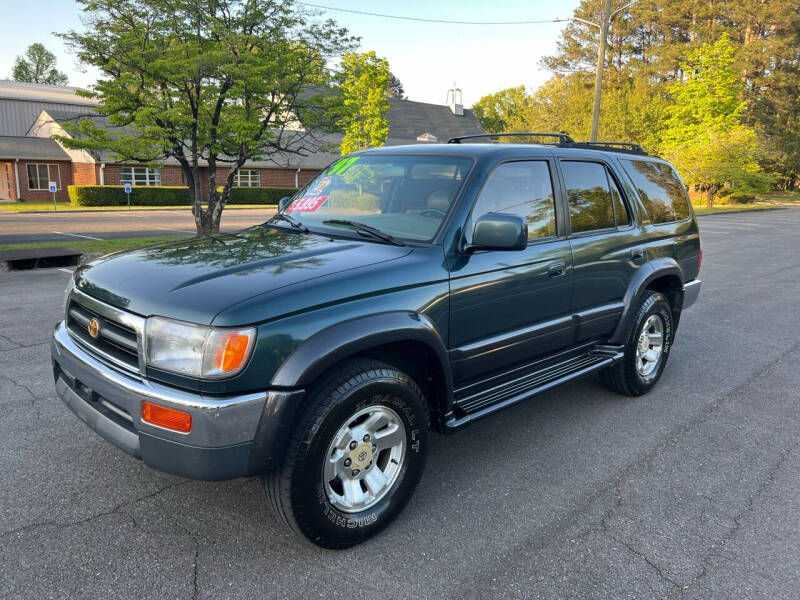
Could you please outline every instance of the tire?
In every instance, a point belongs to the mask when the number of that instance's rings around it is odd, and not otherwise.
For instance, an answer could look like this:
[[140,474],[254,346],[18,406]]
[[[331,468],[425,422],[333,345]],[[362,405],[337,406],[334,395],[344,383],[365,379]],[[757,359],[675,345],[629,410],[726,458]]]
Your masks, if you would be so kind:
[[[428,451],[429,414],[423,393],[413,379],[395,367],[370,359],[357,358],[345,361],[315,385],[293,431],[280,467],[264,476],[265,491],[275,514],[289,529],[324,548],[339,549],[356,545],[374,536],[390,524],[408,502],[422,474]],[[374,432],[368,442],[362,435],[367,431]],[[382,476],[384,488],[378,488]]]
[[[660,378],[668,359],[674,336],[674,323],[671,306],[666,297],[659,292],[647,290],[641,301],[626,342],[623,360],[612,366],[600,371],[601,380],[606,387],[618,393],[634,397],[647,393],[654,387]],[[648,352],[656,350],[656,345],[651,343],[657,336],[660,324],[662,344],[656,360],[647,360]],[[647,341],[642,339],[645,328],[650,332]]]

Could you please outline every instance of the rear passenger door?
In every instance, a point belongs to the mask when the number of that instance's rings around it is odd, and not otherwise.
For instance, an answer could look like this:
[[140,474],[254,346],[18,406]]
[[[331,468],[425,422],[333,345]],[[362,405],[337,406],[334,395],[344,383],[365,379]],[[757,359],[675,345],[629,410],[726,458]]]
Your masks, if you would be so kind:
[[487,213],[508,213],[522,216],[528,223],[529,240],[526,249],[514,251],[482,251],[450,257],[451,287],[450,355],[455,385],[502,371],[572,344],[574,330],[570,311],[572,284],[572,261],[562,208],[557,202],[553,159],[505,161],[495,167],[487,177],[472,209],[465,231],[471,232],[477,219]]
[[634,273],[645,261],[645,252],[636,228],[629,200],[624,196],[617,176],[609,164],[601,160],[560,159],[559,164],[567,199],[569,218],[569,239],[572,251],[574,275],[572,310],[576,320],[576,340],[580,342],[604,337],[613,331],[624,308],[623,298]]

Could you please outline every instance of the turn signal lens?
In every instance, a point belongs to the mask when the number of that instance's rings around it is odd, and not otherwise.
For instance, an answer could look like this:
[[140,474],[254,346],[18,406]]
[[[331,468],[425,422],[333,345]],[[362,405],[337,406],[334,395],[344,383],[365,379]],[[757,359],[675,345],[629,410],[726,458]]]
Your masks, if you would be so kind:
[[145,401],[142,403],[141,412],[143,421],[168,429],[185,433],[191,431],[192,423],[192,418],[190,413],[165,407]]
[[206,341],[203,366],[203,374],[207,377],[219,377],[232,375],[240,371],[245,365],[251,353],[255,337],[255,328],[236,330],[212,329]]
[[221,341],[216,351],[214,364],[215,368],[225,371],[229,371],[237,369],[242,363],[246,356],[249,343],[249,336],[236,333],[227,333]]

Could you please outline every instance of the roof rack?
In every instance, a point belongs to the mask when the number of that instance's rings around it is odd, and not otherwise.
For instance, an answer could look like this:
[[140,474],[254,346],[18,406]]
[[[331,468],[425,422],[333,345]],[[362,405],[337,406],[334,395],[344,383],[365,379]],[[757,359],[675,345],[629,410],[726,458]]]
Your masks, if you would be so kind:
[[573,142],[565,146],[576,148],[582,148],[621,152],[648,156],[648,153],[638,144],[626,142],[608,141],[599,141],[597,142]]
[[506,133],[476,134],[450,138],[447,143],[460,143],[465,140],[484,138],[519,137],[544,137],[555,138],[556,142],[545,143],[543,144],[566,148],[579,148],[601,150],[641,155],[647,156],[649,154],[639,145],[634,143],[613,141],[582,142],[578,142],[571,138],[568,134],[561,132],[557,133],[543,132],[510,132]]
[[567,134],[563,133],[537,132],[510,132],[508,133],[497,133],[477,134],[454,137],[449,139],[447,143],[460,143],[465,140],[481,138],[516,137],[550,137],[558,139],[558,144],[571,144],[576,142]]

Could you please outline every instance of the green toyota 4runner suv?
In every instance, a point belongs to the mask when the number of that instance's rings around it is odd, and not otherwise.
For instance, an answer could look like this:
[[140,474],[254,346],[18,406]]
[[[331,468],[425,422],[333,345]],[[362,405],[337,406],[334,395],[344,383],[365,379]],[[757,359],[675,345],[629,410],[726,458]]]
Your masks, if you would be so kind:
[[457,137],[447,144],[380,148],[359,152],[335,162],[289,199],[282,200],[280,211],[265,223],[236,233],[181,240],[104,257],[77,270],[67,292],[65,319],[55,327],[51,346],[56,391],[66,405],[102,437],[153,468],[197,479],[216,480],[263,474],[265,492],[277,516],[289,527],[322,547],[341,548],[362,542],[386,527],[408,502],[424,468],[431,431],[447,433],[560,384],[595,371],[608,388],[633,397],[647,392],[656,384],[665,367],[682,312],[698,298],[701,249],[697,223],[681,181],[671,165],[630,144],[574,142],[564,134],[554,134],[551,143],[473,143]]

